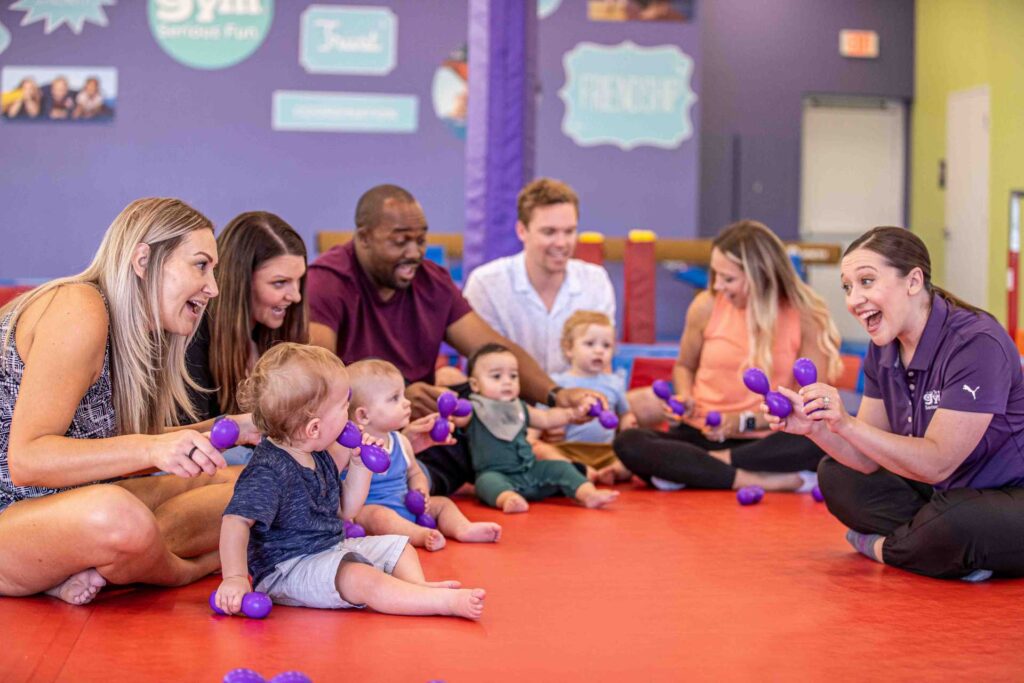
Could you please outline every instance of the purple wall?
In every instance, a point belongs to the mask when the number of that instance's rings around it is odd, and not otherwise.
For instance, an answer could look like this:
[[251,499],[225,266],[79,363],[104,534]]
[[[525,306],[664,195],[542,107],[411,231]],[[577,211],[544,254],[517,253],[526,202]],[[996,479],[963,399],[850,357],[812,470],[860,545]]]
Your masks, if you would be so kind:
[[[566,181],[579,193],[581,204],[580,228],[620,236],[635,228],[650,229],[665,237],[683,238],[697,235],[697,202],[699,186],[699,158],[703,96],[699,23],[702,19],[703,2],[698,9],[697,23],[649,22],[596,22],[587,20],[585,0],[564,0],[559,9],[540,22],[538,79],[540,86],[540,105],[537,135],[537,173]],[[562,133],[561,125],[566,108],[557,93],[565,85],[564,54],[583,41],[606,45],[616,45],[627,40],[642,46],[677,45],[695,61],[691,88],[699,97],[690,110],[695,135],[673,150],[641,145],[627,152],[611,145],[580,147]]]
[[[703,59],[700,225],[702,235],[712,235],[732,220],[748,217],[763,221],[786,239],[798,235],[802,96],[814,93],[857,94],[909,99],[913,98],[914,2],[903,0],[706,0],[700,3]],[[870,29],[879,33],[880,57],[874,60],[845,59],[838,54],[838,32],[843,29]]]
[[[107,29],[89,23],[79,36],[64,27],[44,36],[42,22],[20,27],[24,13],[7,10],[11,2],[2,2],[0,20],[12,33],[12,43],[0,58],[0,65],[114,66],[120,71],[117,119],[109,124],[51,124],[0,121],[0,205],[4,206],[0,277],[51,277],[79,271],[88,263],[109,223],[126,203],[143,195],[179,196],[207,214],[219,228],[240,211],[261,209],[277,212],[312,244],[316,230],[350,228],[357,196],[374,184],[387,181],[404,185],[421,199],[432,228],[443,233],[462,230],[464,146],[433,113],[430,94],[434,69],[466,39],[467,5],[456,0],[433,1],[409,0],[382,2],[363,0],[351,4],[392,6],[398,16],[398,65],[388,77],[308,75],[298,63],[299,15],[309,3],[278,0],[267,40],[250,58],[235,67],[216,71],[193,70],[176,62],[159,48],[148,27],[145,1],[130,0],[105,8],[109,23]],[[419,133],[406,135],[275,132],[271,130],[271,93],[276,89],[401,93],[419,95]]]

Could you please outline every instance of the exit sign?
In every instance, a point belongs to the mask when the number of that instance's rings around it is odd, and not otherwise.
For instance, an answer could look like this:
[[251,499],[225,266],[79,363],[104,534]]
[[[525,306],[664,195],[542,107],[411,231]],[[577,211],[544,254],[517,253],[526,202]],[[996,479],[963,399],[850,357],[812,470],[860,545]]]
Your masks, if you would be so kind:
[[840,30],[839,37],[839,51],[841,56],[853,58],[873,59],[878,57],[879,51],[879,40],[877,32],[864,30],[848,30]]

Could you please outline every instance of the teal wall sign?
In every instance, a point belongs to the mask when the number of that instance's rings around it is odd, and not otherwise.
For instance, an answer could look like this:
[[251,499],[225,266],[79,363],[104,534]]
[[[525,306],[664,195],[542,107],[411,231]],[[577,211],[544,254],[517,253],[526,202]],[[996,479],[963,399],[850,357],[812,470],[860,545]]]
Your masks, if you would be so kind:
[[418,97],[410,95],[393,95],[292,91],[275,91],[273,97],[273,130],[290,131],[380,133],[412,133],[418,129]]
[[249,57],[263,42],[271,26],[273,14],[273,0],[236,0],[232,2],[210,2],[206,0],[149,0],[148,7],[149,24],[156,41],[167,54],[184,65],[199,69],[219,69],[232,66]]
[[562,124],[563,132],[580,146],[615,145],[626,151],[644,145],[669,149],[678,147],[694,133],[690,111],[697,98],[691,87],[694,60],[674,45],[643,47],[628,41],[612,46],[583,42],[567,52],[563,59],[567,82],[558,93],[566,108]]
[[395,67],[397,60],[397,16],[389,8],[367,7],[350,7],[327,5],[311,5],[302,13],[300,32],[300,64],[310,73],[377,75],[389,74]]
[[40,21],[44,21],[44,34],[49,34],[65,23],[73,33],[79,34],[83,31],[85,22],[90,22],[106,28],[108,22],[103,6],[113,6],[116,0],[18,0],[11,4],[9,9],[27,12],[19,25],[23,26]]
[[538,18],[543,19],[549,16],[558,9],[561,4],[562,0],[538,0]]

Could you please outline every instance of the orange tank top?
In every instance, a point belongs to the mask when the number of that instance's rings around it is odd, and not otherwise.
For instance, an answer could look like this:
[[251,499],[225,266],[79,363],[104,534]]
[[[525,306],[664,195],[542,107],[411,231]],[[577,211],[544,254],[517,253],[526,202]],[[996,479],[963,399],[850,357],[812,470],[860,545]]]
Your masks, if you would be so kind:
[[[700,413],[715,410],[722,412],[756,411],[762,400],[761,396],[748,390],[742,380],[749,353],[748,329],[746,311],[736,308],[723,294],[715,295],[714,306],[703,335],[703,342],[698,369],[695,375],[692,394]],[[799,354],[801,342],[800,316],[798,311],[786,304],[781,306],[775,328],[772,350],[773,368],[771,378],[772,385],[795,386],[792,367]]]

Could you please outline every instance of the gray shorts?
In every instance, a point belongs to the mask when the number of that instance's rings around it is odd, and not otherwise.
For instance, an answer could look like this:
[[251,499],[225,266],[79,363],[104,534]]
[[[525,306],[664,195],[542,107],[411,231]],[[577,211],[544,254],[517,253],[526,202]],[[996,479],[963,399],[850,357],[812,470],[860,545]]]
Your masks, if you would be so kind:
[[333,548],[314,554],[295,557],[278,564],[271,573],[259,583],[255,590],[267,593],[274,603],[283,605],[327,609],[361,608],[366,605],[353,605],[343,599],[336,588],[335,579],[341,562],[358,562],[372,566],[391,575],[409,539],[401,535],[384,535],[345,539]]

